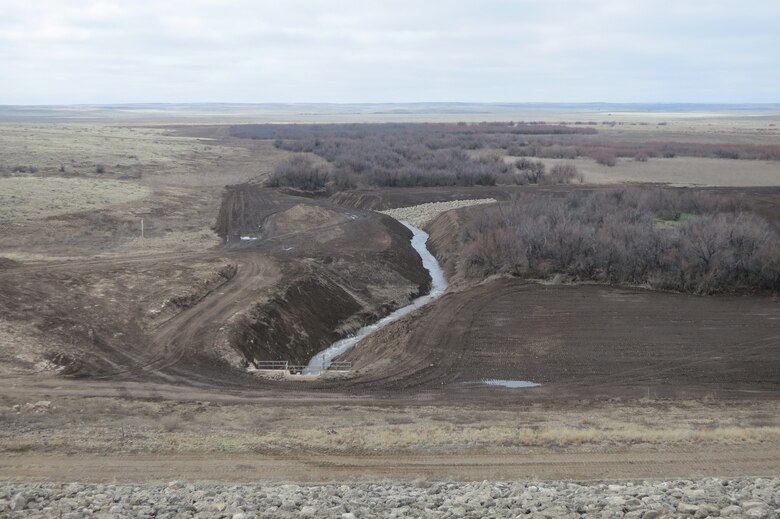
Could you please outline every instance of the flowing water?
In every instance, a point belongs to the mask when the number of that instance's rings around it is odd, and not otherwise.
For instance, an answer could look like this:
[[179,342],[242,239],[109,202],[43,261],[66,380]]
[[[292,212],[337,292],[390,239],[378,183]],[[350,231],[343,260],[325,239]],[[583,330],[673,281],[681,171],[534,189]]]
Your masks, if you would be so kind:
[[423,306],[433,300],[441,296],[447,288],[447,282],[443,272],[437,260],[428,250],[426,245],[429,235],[420,229],[409,224],[404,221],[400,222],[413,232],[411,244],[421,257],[423,266],[429,273],[432,280],[432,287],[429,293],[414,300],[408,305],[398,309],[376,322],[359,329],[354,335],[335,342],[331,346],[315,355],[310,361],[305,372],[311,374],[315,374],[327,368],[334,359],[348,350],[360,341],[375,331]]

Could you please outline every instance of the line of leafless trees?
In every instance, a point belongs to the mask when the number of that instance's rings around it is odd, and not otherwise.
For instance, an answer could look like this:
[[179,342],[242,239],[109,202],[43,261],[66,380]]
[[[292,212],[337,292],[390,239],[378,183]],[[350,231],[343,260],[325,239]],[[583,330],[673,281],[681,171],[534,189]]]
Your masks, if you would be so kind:
[[639,142],[590,136],[558,135],[547,137],[532,137],[508,144],[505,150],[512,156],[564,159],[574,159],[580,157],[588,157],[603,165],[614,166],[618,157],[631,158],[640,161],[645,161],[649,158],[672,158],[680,156],[741,160],[780,160],[780,145],[733,143],[706,143],[663,141],[649,141]]
[[[493,185],[498,182],[529,183],[522,173],[496,153],[469,154],[468,150],[505,148],[510,143],[517,142],[530,135],[595,134],[593,128],[578,128],[540,123],[482,123],[478,124],[343,124],[321,125],[249,125],[233,127],[232,134],[242,137],[273,140],[276,146],[287,151],[316,154],[327,161],[332,167],[326,174],[313,174],[310,164],[300,161],[281,165],[269,181],[269,185],[293,187],[300,189],[320,189],[324,183],[336,190],[370,186],[392,187]],[[548,175],[546,181],[566,176]]]
[[473,210],[481,212],[461,235],[463,250],[460,267],[468,277],[480,278],[495,274],[508,274],[525,278],[544,279],[560,276],[573,280],[589,280],[613,284],[642,285],[662,289],[703,294],[744,290],[779,290],[780,286],[780,235],[764,219],[709,194],[635,188],[600,192],[574,192],[564,197],[525,196],[514,201]]
[[[293,152],[312,153],[326,160],[331,166],[325,181],[329,188],[341,190],[357,187],[380,186],[388,187],[493,185],[497,183],[555,183],[560,179],[569,182],[580,180],[580,175],[559,171],[544,178],[531,168],[521,168],[518,160],[516,171],[502,160],[502,156],[566,159],[588,157],[603,165],[614,166],[620,157],[641,161],[661,157],[689,156],[718,158],[780,160],[780,145],[659,141],[642,141],[599,135],[593,127],[519,122],[503,123],[454,124],[426,123],[352,124],[266,124],[233,126],[230,132],[237,137],[272,140],[278,148]],[[301,189],[308,189],[309,180],[319,187],[321,178],[308,179],[309,171],[298,173],[285,165],[272,183],[295,184]]]
[[[582,183],[585,177],[577,170],[576,165],[569,163],[561,163],[553,165],[548,172],[545,164],[541,161],[533,161],[526,158],[521,158],[514,163],[516,171],[512,177],[513,183],[521,185],[530,184],[565,184],[577,182]],[[503,181],[504,184],[512,182]]]
[[275,168],[265,184],[270,187],[284,187],[297,189],[307,191],[314,191],[323,190],[331,179],[332,173],[330,169],[320,164],[315,164],[313,160],[303,155],[296,155],[279,164]]
[[[274,140],[278,147],[292,151],[314,152],[332,162],[342,160],[348,163],[366,164],[364,158],[367,143],[387,156],[377,162],[384,167],[392,166],[396,162],[414,162],[414,158],[427,151],[440,150],[495,150],[512,156],[563,159],[587,157],[607,166],[615,165],[617,158],[631,158],[640,162],[653,158],[672,158],[678,156],[751,160],[780,160],[780,144],[720,143],[688,142],[662,140],[640,140],[600,135],[594,127],[534,122],[510,122],[505,123],[460,123],[456,124],[426,123],[291,125],[277,125],[267,124],[234,126],[230,132],[239,137]],[[377,149],[376,144],[385,144]]]

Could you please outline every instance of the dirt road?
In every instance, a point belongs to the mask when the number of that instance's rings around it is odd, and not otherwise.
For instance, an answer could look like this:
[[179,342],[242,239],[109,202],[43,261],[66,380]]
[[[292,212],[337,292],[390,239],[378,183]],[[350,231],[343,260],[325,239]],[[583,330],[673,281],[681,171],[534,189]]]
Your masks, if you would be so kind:
[[32,455],[7,456],[0,461],[0,479],[30,479],[56,481],[110,482],[144,482],[175,479],[232,481],[239,482],[274,481],[316,482],[378,479],[410,480],[420,478],[431,480],[511,480],[524,479],[559,480],[636,479],[705,476],[776,476],[780,460],[780,447],[769,449],[752,449],[651,452],[493,454],[489,453],[472,453],[452,455],[336,455],[301,453],[286,455],[185,455],[103,456]]

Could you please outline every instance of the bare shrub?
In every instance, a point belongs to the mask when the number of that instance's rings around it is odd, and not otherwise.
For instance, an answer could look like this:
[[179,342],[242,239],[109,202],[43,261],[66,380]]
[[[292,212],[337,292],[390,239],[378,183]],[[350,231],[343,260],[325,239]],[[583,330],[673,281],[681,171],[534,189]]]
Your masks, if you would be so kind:
[[589,157],[595,159],[608,156],[631,158],[642,161],[645,157],[650,158],[657,157],[672,158],[680,156],[732,159],[737,160],[780,160],[780,144],[717,143],[686,142],[672,141],[648,141],[638,142],[631,140],[624,141],[616,137],[608,139],[593,136],[571,135],[555,135],[553,136],[529,136],[524,142],[515,144],[512,148],[512,155],[528,157],[562,158]]
[[522,157],[515,162],[515,167],[521,171],[525,171],[532,170],[536,164],[541,164],[544,166],[541,162],[535,162],[525,157]]
[[[313,153],[330,163],[332,173],[325,183],[334,189],[351,189],[357,187],[382,186],[388,187],[493,185],[498,181],[522,184],[539,183],[544,173],[534,169],[536,163],[527,157],[570,160],[580,157],[589,157],[606,166],[615,166],[619,157],[641,161],[655,157],[693,156],[714,158],[780,160],[780,144],[717,143],[623,140],[619,137],[603,137],[590,125],[547,124],[539,122],[452,123],[316,124],[274,124],[242,125],[231,127],[231,134],[238,137],[270,140],[277,147],[288,151]],[[490,156],[473,157],[466,152],[478,150],[499,150],[503,154],[520,157],[514,169]],[[623,124],[606,120],[602,125],[613,126]],[[322,184],[321,179],[315,177],[314,184]]]
[[171,432],[175,431],[181,427],[182,423],[182,417],[175,415],[167,415],[160,418],[159,422],[163,430],[167,432]]
[[593,151],[590,155],[597,163],[605,166],[612,167],[616,165],[616,157],[614,153],[607,150],[600,149]]
[[330,178],[330,174],[328,170],[322,166],[314,163],[310,158],[300,155],[295,155],[275,168],[269,179],[265,182],[268,187],[289,187],[306,191],[314,191],[324,189]]
[[[335,172],[330,178],[333,189],[348,189],[361,186],[382,186],[386,187],[494,185],[499,177],[520,183],[529,181],[524,175],[517,176],[498,153],[471,157],[465,150],[492,149],[525,154],[534,150],[523,150],[524,142],[519,136],[538,135],[596,134],[594,128],[578,128],[534,122],[505,123],[453,124],[346,124],[320,125],[250,125],[233,127],[232,132],[236,136],[273,140],[276,147],[290,151],[314,153],[328,161]],[[570,149],[565,155],[573,155]]]
[[106,172],[106,168],[105,165],[101,164],[97,164],[95,168],[97,174],[103,174]]
[[38,172],[38,168],[36,166],[30,165],[25,166],[23,165],[17,165],[12,168],[12,172],[17,173],[34,173]]
[[527,183],[536,184],[540,183],[544,176],[546,168],[544,163],[540,161],[532,161],[526,158],[522,158],[515,162],[515,167],[520,171],[520,178],[525,181],[520,183]]
[[584,180],[584,176],[577,170],[576,165],[569,163],[559,163],[550,168],[549,174],[543,179],[545,184],[566,184],[576,182],[582,183]]
[[510,202],[483,208],[480,215],[461,232],[463,251],[459,268],[468,276],[478,278],[501,273],[528,278],[551,278],[561,275],[574,280],[592,280],[616,284],[645,285],[663,289],[705,294],[746,289],[780,290],[780,236],[765,220],[706,194],[664,190],[621,189],[596,193],[574,192],[563,198],[544,198],[529,196]]

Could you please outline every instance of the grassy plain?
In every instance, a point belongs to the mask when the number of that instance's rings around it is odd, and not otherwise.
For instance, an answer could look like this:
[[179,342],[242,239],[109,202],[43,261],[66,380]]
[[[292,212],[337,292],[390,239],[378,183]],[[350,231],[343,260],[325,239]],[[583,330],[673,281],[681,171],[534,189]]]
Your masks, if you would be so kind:
[[[188,136],[169,128],[142,126],[118,126],[104,122],[0,122],[0,220],[10,223],[0,229],[0,256],[20,261],[40,261],[99,255],[172,250],[205,250],[220,243],[213,229],[223,186],[265,177],[287,153],[277,149],[269,142],[251,141],[241,142],[221,137],[220,129],[196,129],[207,136]],[[140,226],[143,218],[145,233],[141,239]]]
[[498,407],[478,405],[373,404],[294,403],[228,404],[132,400],[105,398],[78,399],[65,397],[52,400],[49,408],[34,410],[24,405],[32,402],[4,397],[0,417],[4,425],[0,434],[0,452],[7,454],[26,452],[108,453],[217,452],[285,452],[384,453],[403,452],[452,453],[472,451],[497,452],[531,452],[541,449],[582,451],[683,449],[695,446],[776,445],[780,442],[780,409],[774,400],[740,405],[714,400],[582,400],[570,403],[525,403],[503,404]]
[[[627,158],[619,158],[613,167],[598,164],[594,160],[582,158],[570,160],[543,159],[548,169],[558,163],[573,163],[585,178],[585,183],[600,184],[650,183],[677,186],[757,187],[762,186],[780,186],[780,163],[775,161],[734,160],[693,157],[677,157],[673,158],[652,158],[643,163]],[[506,157],[510,162],[517,159],[513,157]]]
[[151,190],[145,186],[125,181],[84,178],[19,176],[0,179],[0,219],[14,223],[39,219],[48,219],[52,217],[89,210],[99,210],[138,200],[150,195]]

